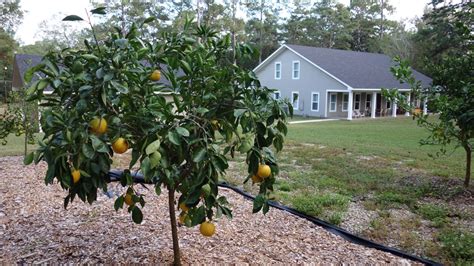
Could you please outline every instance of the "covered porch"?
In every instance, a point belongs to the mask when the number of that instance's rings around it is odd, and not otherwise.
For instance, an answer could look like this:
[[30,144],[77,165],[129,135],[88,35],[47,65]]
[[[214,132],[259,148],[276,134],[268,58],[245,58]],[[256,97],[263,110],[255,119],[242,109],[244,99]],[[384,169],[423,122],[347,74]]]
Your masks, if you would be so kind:
[[[349,120],[361,118],[393,117],[397,117],[399,115],[410,116],[410,112],[400,109],[396,102],[390,101],[384,97],[382,95],[381,89],[353,89],[350,91],[327,91],[327,113],[326,118],[343,118]],[[400,89],[399,92],[406,95],[409,102],[418,103],[414,106],[423,106],[423,113],[427,113],[426,104],[412,98],[409,90]]]

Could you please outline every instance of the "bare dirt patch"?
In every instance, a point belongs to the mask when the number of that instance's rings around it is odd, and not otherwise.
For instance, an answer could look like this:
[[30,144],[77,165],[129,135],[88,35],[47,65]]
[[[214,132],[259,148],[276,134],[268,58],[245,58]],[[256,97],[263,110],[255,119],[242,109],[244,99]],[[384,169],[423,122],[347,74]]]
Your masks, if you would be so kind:
[[[65,193],[57,185],[45,186],[43,180],[45,165],[22,167],[21,157],[2,157],[0,161],[0,190],[2,194],[0,205],[1,220],[0,235],[0,264],[27,263],[92,263],[172,263],[172,247],[165,195],[157,196],[142,187],[139,191],[146,196],[148,202],[144,210],[145,217],[142,225],[133,224],[129,214],[124,211],[114,212],[113,207],[114,198],[101,194],[96,202],[90,205],[75,201],[66,211],[62,206]],[[334,263],[377,264],[409,264],[413,262],[373,249],[366,248],[348,242],[307,221],[281,211],[273,209],[265,217],[261,214],[251,215],[251,202],[237,194],[223,189],[223,194],[227,196],[233,206],[235,219],[231,220],[223,219],[217,221],[217,234],[211,238],[202,237],[196,228],[179,227],[182,256],[184,264],[233,263],[285,264]],[[113,194],[120,193],[120,187],[112,185]]]

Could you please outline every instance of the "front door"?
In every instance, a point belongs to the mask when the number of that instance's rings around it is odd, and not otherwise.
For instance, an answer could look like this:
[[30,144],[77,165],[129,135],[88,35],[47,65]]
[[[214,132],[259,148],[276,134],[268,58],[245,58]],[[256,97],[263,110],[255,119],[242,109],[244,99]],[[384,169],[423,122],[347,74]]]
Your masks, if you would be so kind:
[[361,100],[361,95],[360,93],[356,93],[354,96],[354,110],[360,110]]
[[376,104],[376,113],[380,113],[381,109],[381,94],[379,93],[377,93],[376,99],[377,97]]

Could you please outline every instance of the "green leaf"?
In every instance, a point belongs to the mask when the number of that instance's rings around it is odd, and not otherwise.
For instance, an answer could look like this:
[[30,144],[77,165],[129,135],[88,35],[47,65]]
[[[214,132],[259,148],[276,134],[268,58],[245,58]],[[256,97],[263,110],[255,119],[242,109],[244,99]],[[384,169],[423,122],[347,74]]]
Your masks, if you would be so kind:
[[146,18],[143,22],[143,24],[147,24],[154,21],[155,19],[156,21],[156,17],[154,16],[153,16]]
[[32,163],[33,161],[34,156],[34,152],[32,152],[30,153],[24,157],[24,162],[23,160],[24,165],[28,165]]
[[191,210],[189,214],[192,218],[191,217],[191,222],[192,226],[202,223],[204,220],[206,215],[204,206],[200,206],[200,207],[196,209],[196,208],[191,209]]
[[135,149],[133,149],[132,152],[132,156],[129,166],[130,170],[133,167],[138,160],[140,156],[140,151]]
[[161,189],[160,184],[156,184],[155,187],[155,192],[158,197],[161,193]]
[[249,174],[253,174],[257,173],[259,164],[260,162],[258,153],[254,150],[253,149],[250,153],[249,158],[249,163],[248,172]]
[[35,66],[30,68],[25,72],[24,77],[25,84],[26,84],[30,83],[35,72],[36,72],[45,66],[44,64],[39,64]]
[[259,212],[262,208],[265,202],[265,198],[262,196],[264,195],[258,194],[253,203],[253,208],[252,212],[255,213]]
[[139,224],[141,223],[143,219],[143,215],[141,210],[136,206],[134,206],[132,210],[132,218],[133,222],[137,223],[135,224]]
[[157,151],[153,153],[149,156],[150,160],[150,165],[153,170],[156,166],[158,166],[159,163],[161,159],[161,153],[158,151]]
[[181,127],[177,127],[176,130],[178,134],[185,137],[189,137],[190,135],[189,131],[185,128]]
[[154,141],[147,146],[145,150],[146,154],[149,155],[155,152],[159,149],[161,143],[159,139],[158,139]]
[[145,178],[145,180],[149,180],[151,178],[150,173],[151,175],[151,167],[150,158],[148,157],[146,157],[141,163],[140,167],[142,171]]
[[202,107],[200,107],[196,109],[196,112],[202,114],[204,114],[208,112],[209,110],[209,109]]
[[100,151],[105,145],[103,141],[96,136],[94,135],[90,135],[90,138],[92,142],[92,146],[95,151]]
[[114,206],[114,208],[117,212],[118,210],[118,209],[122,208],[124,203],[124,198],[123,196],[119,196],[115,201]]
[[196,152],[193,157],[193,161],[197,163],[198,162],[199,162],[205,159],[206,158],[207,150],[205,147],[201,147],[201,149]]
[[65,19],[64,17],[62,21],[80,21],[85,20],[80,17],[76,15],[68,15],[70,16],[66,16]]
[[178,132],[173,131],[169,131],[168,134],[168,138],[170,141],[172,143],[178,146],[182,145],[181,144],[181,142],[178,134],[176,133]]
[[125,94],[129,92],[129,89],[121,84],[112,80],[111,83],[114,88],[117,89],[118,92]]
[[85,54],[81,55],[83,58],[89,61],[99,61],[99,58],[96,56],[92,54]]
[[87,144],[83,144],[82,147],[82,152],[86,158],[91,159],[94,157],[95,153],[91,146]]
[[106,7],[100,7],[96,8],[89,11],[93,14],[105,15],[106,13],[105,11]]
[[190,75],[192,72],[190,65],[188,64],[189,63],[183,60],[180,60],[180,63],[183,70],[187,75]]

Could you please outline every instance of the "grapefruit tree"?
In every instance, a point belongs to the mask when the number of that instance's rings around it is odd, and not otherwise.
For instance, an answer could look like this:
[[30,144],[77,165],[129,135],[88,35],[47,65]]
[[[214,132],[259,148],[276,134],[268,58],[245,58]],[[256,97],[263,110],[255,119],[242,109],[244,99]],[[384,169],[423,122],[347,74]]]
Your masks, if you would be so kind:
[[[217,229],[213,220],[223,215],[232,216],[225,197],[218,195],[219,176],[223,175],[228,167],[228,159],[238,152],[245,154],[249,172],[245,183],[250,179],[258,180],[260,188],[252,210],[268,212],[267,200],[279,169],[273,152],[282,150],[286,128],[287,109],[292,114],[292,106],[287,102],[274,100],[270,89],[262,87],[254,73],[233,63],[230,37],[221,35],[204,26],[194,27],[188,19],[182,33],[162,33],[161,40],[153,44],[141,38],[138,28],[144,26],[133,24],[126,34],[117,28],[105,41],[86,42],[83,50],[70,49],[50,53],[43,58],[42,63],[28,71],[24,78],[28,83],[36,72],[40,77],[27,89],[30,101],[41,101],[44,108],[40,121],[45,136],[39,141],[39,149],[26,157],[25,163],[45,161],[48,167],[45,178],[47,184],[58,183],[67,191],[64,207],[77,198],[90,203],[95,201],[99,190],[107,191],[108,174],[114,155],[129,150],[131,160],[128,169],[124,169],[120,182],[126,188],[124,194],[116,199],[114,209],[126,208],[136,224],[142,222],[146,199],[135,191],[131,170],[138,168],[148,182],[154,183],[156,194],[167,188],[175,265],[180,263],[175,206],[182,210],[178,220],[190,227],[199,225],[202,235],[212,236]],[[255,54],[248,45],[239,45],[235,55],[239,59]],[[83,20],[77,16],[68,16],[65,20]],[[52,88],[52,94],[42,94],[46,87]],[[91,12],[102,14],[104,9],[96,9]]]

